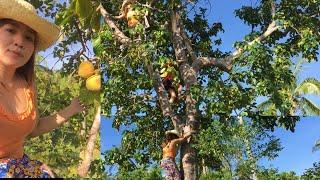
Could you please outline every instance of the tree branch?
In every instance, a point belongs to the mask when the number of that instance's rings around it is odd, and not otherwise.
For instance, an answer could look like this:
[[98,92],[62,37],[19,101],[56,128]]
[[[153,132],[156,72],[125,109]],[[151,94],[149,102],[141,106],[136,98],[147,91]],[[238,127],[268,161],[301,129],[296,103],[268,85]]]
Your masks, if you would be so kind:
[[[144,27],[145,29],[150,27],[150,25],[148,21],[148,18],[147,18],[149,15],[149,11],[146,11],[146,13],[144,15],[145,26]],[[146,3],[147,7],[148,5],[149,7],[152,2],[150,4]]]
[[168,13],[168,11],[161,10],[153,7],[151,6],[153,2],[152,0],[152,2],[145,4],[143,4],[139,2],[136,3],[143,7],[147,7],[149,9],[159,12],[164,13]]
[[[192,67],[196,70],[194,71],[198,71],[204,66],[215,66],[222,70],[223,71],[229,72],[232,68],[232,64],[234,59],[239,57],[242,54],[243,50],[242,48],[239,48],[230,55],[224,58],[201,57],[199,57],[192,65]],[[274,32],[278,30],[279,28],[276,24],[274,20],[272,23],[270,23],[267,29],[263,34],[256,38],[252,41],[247,44],[250,46],[257,42],[261,42],[264,40]]]
[[183,124],[182,120],[175,114],[171,108],[168,98],[168,95],[164,92],[166,91],[162,82],[160,74],[158,71],[154,71],[153,67],[150,64],[146,63],[145,63],[147,67],[149,75],[154,78],[154,86],[157,93],[160,106],[164,117],[170,117],[172,121],[175,128],[176,129],[180,132],[182,131],[182,127],[181,124]]
[[100,105],[97,109],[93,123],[90,132],[87,145],[87,149],[85,151],[84,155],[84,159],[78,168],[78,172],[79,176],[84,177],[86,177],[88,173],[93,156],[93,152],[98,132],[99,134],[100,124],[100,120],[101,122],[100,116],[101,112],[101,108]]
[[273,0],[269,0],[271,1],[271,10],[272,20],[274,20],[276,12],[276,8],[275,4]]
[[187,49],[189,54],[190,55],[193,62],[195,62],[197,58],[194,52],[190,41],[186,33],[187,32],[185,32],[183,27],[181,27],[181,34],[183,38]]
[[131,43],[131,39],[126,36],[116,25],[112,20],[110,14],[105,10],[101,4],[100,4],[98,8],[97,7],[97,11],[100,11],[101,15],[103,16],[105,21],[108,25],[110,28],[114,30],[113,35],[119,42],[126,45]]
[[81,31],[79,26],[80,22],[78,18],[75,19],[76,22],[75,27],[76,27],[77,33],[78,34],[83,50],[82,48],[82,53],[80,54],[84,54],[84,51],[85,53],[87,49],[88,49],[86,45],[83,37],[82,34],[83,31]]
[[[196,103],[195,99],[192,98],[190,91],[190,87],[193,85],[197,84],[196,72],[193,69],[188,63],[185,48],[185,43],[182,33],[183,35],[182,29],[183,25],[182,24],[180,15],[177,9],[173,8],[171,16],[171,23],[172,37],[173,45],[175,53],[176,60],[180,63],[179,67],[179,71],[184,82],[186,86],[186,113],[187,117],[186,122],[187,125],[197,124],[197,120],[195,118],[197,112],[196,111]],[[192,125],[191,130],[196,130],[194,125],[193,127]]]

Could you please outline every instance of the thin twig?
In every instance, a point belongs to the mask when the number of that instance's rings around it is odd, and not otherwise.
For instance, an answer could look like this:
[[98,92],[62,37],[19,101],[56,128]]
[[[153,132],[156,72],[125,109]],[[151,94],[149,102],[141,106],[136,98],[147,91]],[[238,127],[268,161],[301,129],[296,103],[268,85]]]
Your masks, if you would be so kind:
[[80,22],[79,21],[78,19],[74,20],[76,21],[76,25],[75,26],[80,40],[82,47],[84,51],[85,52],[87,48],[87,45],[86,47],[85,43],[83,39],[82,32],[79,27]]

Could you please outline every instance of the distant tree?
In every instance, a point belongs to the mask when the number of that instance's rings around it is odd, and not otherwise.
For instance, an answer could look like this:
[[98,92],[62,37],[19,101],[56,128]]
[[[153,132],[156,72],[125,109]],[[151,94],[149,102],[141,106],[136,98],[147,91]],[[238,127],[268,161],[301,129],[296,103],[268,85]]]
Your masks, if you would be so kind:
[[[315,103],[311,100],[304,96],[309,95],[315,95],[320,97],[320,81],[314,78],[309,77],[305,79],[299,84],[296,82],[292,84],[291,86],[290,97],[294,98],[293,99],[293,105],[289,112],[290,115],[298,115],[295,113],[299,110],[301,110],[303,115],[310,116],[319,116],[320,114],[320,106]],[[275,105],[270,98],[264,102],[258,105],[258,108],[266,115],[277,115],[277,110]],[[304,59],[300,59],[296,65],[295,66],[294,71],[293,73],[296,78],[296,81],[297,81],[299,76],[299,72],[301,72],[302,65],[305,61]]]
[[[233,119],[229,119],[228,122],[223,122],[215,121],[206,127],[203,127],[196,139],[194,146],[199,153],[197,158],[201,160],[200,166],[202,171],[201,174],[212,173],[210,172],[219,171],[228,172],[228,176],[240,179],[250,179],[254,176],[257,176],[257,169],[258,171],[257,163],[259,159],[264,158],[273,159],[278,156],[278,152],[282,149],[278,138],[275,137],[263,128],[251,123],[253,120],[246,119],[244,123],[238,124],[238,117],[234,117]],[[207,166],[208,170],[204,170]]]
[[301,177],[302,180],[319,179],[320,177],[320,162],[316,162],[312,165],[314,166],[311,168],[306,169],[302,176]]

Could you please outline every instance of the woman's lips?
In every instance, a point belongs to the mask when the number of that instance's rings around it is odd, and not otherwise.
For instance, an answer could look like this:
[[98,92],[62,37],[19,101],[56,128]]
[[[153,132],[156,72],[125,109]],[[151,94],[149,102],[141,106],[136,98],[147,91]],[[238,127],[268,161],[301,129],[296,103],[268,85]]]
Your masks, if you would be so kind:
[[16,55],[20,57],[23,57],[23,55],[20,51],[12,50],[8,50],[11,52]]

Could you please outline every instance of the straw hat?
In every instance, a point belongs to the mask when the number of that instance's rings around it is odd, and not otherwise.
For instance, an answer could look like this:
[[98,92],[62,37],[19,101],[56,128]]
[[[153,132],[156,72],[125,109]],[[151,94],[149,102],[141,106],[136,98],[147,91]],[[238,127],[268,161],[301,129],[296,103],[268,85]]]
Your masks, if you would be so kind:
[[43,18],[38,15],[35,8],[29,3],[23,0],[0,0],[0,19],[11,19],[22,23],[28,26],[36,32],[37,32],[38,42],[37,51],[45,50],[56,42],[59,36],[60,30],[58,26],[50,22]]
[[178,131],[174,129],[175,130],[169,130],[165,132],[166,135],[173,134],[178,135],[176,136],[180,137],[180,135]]

